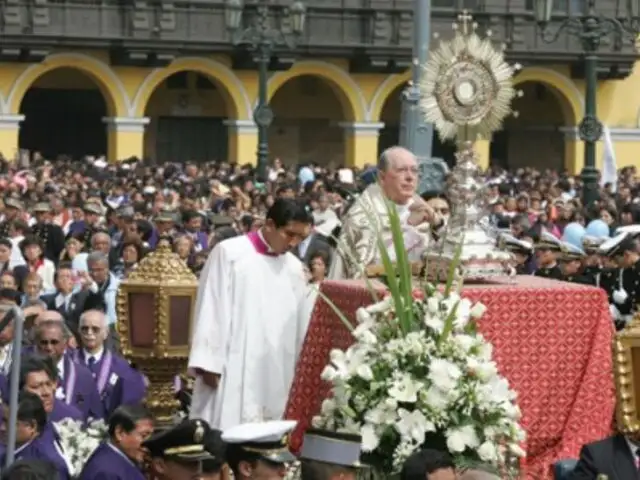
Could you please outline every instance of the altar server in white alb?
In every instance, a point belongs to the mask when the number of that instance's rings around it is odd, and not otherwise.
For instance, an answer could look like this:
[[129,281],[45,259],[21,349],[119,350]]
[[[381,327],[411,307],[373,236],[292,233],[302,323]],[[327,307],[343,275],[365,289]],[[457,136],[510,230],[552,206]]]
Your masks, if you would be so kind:
[[308,288],[302,263],[290,252],[310,231],[314,219],[303,204],[293,199],[278,199],[268,211],[265,225],[258,231],[223,241],[214,248],[202,271],[195,310],[193,340],[189,360],[189,369],[196,374],[190,417],[205,420],[214,428],[223,429],[247,422],[282,418],[293,379],[296,361],[304,339],[309,318],[305,303]]

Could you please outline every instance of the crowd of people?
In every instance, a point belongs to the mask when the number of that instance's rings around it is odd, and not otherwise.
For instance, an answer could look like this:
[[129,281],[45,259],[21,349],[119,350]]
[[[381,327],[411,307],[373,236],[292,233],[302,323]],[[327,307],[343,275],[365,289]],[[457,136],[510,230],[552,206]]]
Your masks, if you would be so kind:
[[[300,272],[306,284],[317,284],[330,276],[338,279],[335,266],[344,255],[339,239],[354,234],[352,221],[363,193],[378,183],[388,200],[414,195],[418,168],[408,151],[395,147],[384,152],[378,164],[362,169],[331,169],[310,165],[287,167],[275,159],[265,179],[258,179],[254,167],[221,163],[150,165],[134,159],[110,166],[102,162],[70,163],[41,162],[21,172],[9,164],[0,164],[0,315],[17,306],[25,313],[24,357],[20,366],[17,450],[17,461],[3,478],[50,478],[51,468],[41,468],[42,476],[27,477],[25,471],[38,471],[38,459],[52,462],[60,478],[113,479],[157,478],[162,479],[225,478],[227,465],[237,478],[285,478],[285,463],[293,460],[282,441],[296,422],[262,421],[265,408],[272,419],[281,415],[305,327],[303,318],[295,332],[286,332],[297,285],[291,279]],[[241,385],[219,385],[221,372],[207,335],[199,335],[198,319],[190,367],[201,387],[210,388],[209,397],[196,409],[210,412],[166,430],[154,431],[153,418],[142,405],[147,389],[146,378],[120,355],[117,329],[116,296],[119,284],[147,254],[163,244],[174,251],[204,283],[225,277],[213,266],[249,256],[237,243],[217,244],[245,234],[258,253],[268,256],[289,252],[300,261],[287,264],[292,277],[276,277],[248,266],[249,275],[237,268],[226,277],[243,278],[249,292],[261,291],[263,299],[254,303],[257,309],[266,304],[283,323],[264,331],[247,322],[257,341],[249,347],[269,360],[247,378],[247,358],[237,359],[237,378],[258,380],[266,368],[276,371],[287,362],[282,385],[265,386],[262,410],[250,418],[240,409],[228,408],[238,397],[213,394],[240,389]],[[580,179],[563,172],[489,169],[485,176],[488,221],[503,247],[515,253],[518,272],[595,285],[607,290],[617,327],[625,325],[640,303],[638,284],[640,223],[640,194],[634,166],[620,170],[618,185],[603,185],[594,204],[582,205]],[[80,472],[71,473],[57,442],[54,424],[68,418],[77,420],[106,419],[109,439]],[[355,471],[336,447],[336,439],[315,433],[321,442],[302,451],[303,479],[351,478]],[[427,235],[435,241],[446,227],[453,206],[444,190],[422,191],[411,210],[432,226]],[[460,478],[450,458],[441,452],[422,452],[405,465],[403,480]],[[0,333],[0,391],[4,405],[8,404],[14,330],[11,322]],[[274,347],[290,353],[288,361],[268,350],[267,336],[272,334]],[[592,229],[577,242],[569,233],[576,224]],[[190,386],[185,382],[179,394],[186,410],[190,410]],[[219,282],[211,289],[212,311],[220,308]],[[234,328],[220,327],[226,332],[238,330],[242,318],[258,315],[247,310],[234,320]],[[194,353],[200,347],[210,356]],[[365,265],[376,260],[359,258]]]

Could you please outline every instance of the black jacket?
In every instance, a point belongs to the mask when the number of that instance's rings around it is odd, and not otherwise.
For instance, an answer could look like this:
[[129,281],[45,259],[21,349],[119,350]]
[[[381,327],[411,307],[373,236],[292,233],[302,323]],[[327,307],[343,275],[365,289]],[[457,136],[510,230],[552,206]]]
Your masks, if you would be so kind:
[[609,480],[633,480],[639,478],[639,472],[631,451],[624,436],[619,434],[599,441],[584,445],[581,450],[578,463],[573,471],[567,477],[568,480],[596,480],[598,475],[605,474]]

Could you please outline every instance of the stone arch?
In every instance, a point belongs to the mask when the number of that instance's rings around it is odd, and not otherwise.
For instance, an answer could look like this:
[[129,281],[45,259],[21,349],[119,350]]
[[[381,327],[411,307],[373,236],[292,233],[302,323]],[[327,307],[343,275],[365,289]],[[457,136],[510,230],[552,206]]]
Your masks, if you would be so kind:
[[289,81],[297,77],[306,76],[318,77],[327,82],[334,92],[342,105],[345,121],[354,122],[361,122],[368,121],[367,109],[363,94],[360,88],[347,72],[335,65],[327,62],[317,61],[302,61],[293,65],[291,69],[285,72],[279,72],[270,78],[268,86],[268,99],[271,100],[279,89]]
[[40,63],[29,66],[20,74],[14,83],[6,100],[5,113],[10,114],[17,114],[20,110],[20,106],[25,95],[37,80],[49,72],[62,68],[74,69],[88,76],[96,83],[104,98],[110,116],[128,116],[130,104],[129,98],[122,83],[118,77],[108,65],[96,58],[85,54],[71,53],[52,54]]
[[402,74],[391,75],[386,78],[376,89],[369,105],[368,112],[371,121],[379,121],[385,106],[391,94],[395,92],[400,87],[406,84],[411,78],[411,71],[408,70]]
[[572,127],[577,125],[583,117],[584,111],[584,101],[583,96],[573,81],[561,73],[554,70],[542,67],[526,68],[513,79],[516,86],[526,82],[539,83],[547,87],[556,97],[562,110],[566,125]]
[[143,117],[152,95],[159,85],[172,75],[179,72],[192,71],[204,75],[219,86],[226,105],[229,118],[243,120],[252,119],[252,110],[248,95],[240,79],[226,66],[214,60],[196,57],[186,57],[175,60],[168,67],[155,69],[145,79],[138,89],[132,104],[132,116]]

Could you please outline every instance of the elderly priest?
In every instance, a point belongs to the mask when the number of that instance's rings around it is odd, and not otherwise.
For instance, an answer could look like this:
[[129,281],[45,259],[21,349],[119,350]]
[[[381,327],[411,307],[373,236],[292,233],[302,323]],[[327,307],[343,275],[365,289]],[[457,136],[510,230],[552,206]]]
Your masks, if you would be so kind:
[[343,279],[360,278],[367,275],[367,267],[374,267],[382,264],[378,246],[378,234],[392,259],[395,262],[395,256],[388,212],[388,205],[395,207],[399,216],[409,260],[413,262],[420,261],[429,243],[445,224],[443,217],[435,212],[433,208],[416,194],[418,175],[418,163],[414,154],[402,147],[391,147],[381,154],[378,164],[378,182],[367,187],[344,216],[342,230],[338,240],[337,253],[334,257],[329,276],[333,279]]

